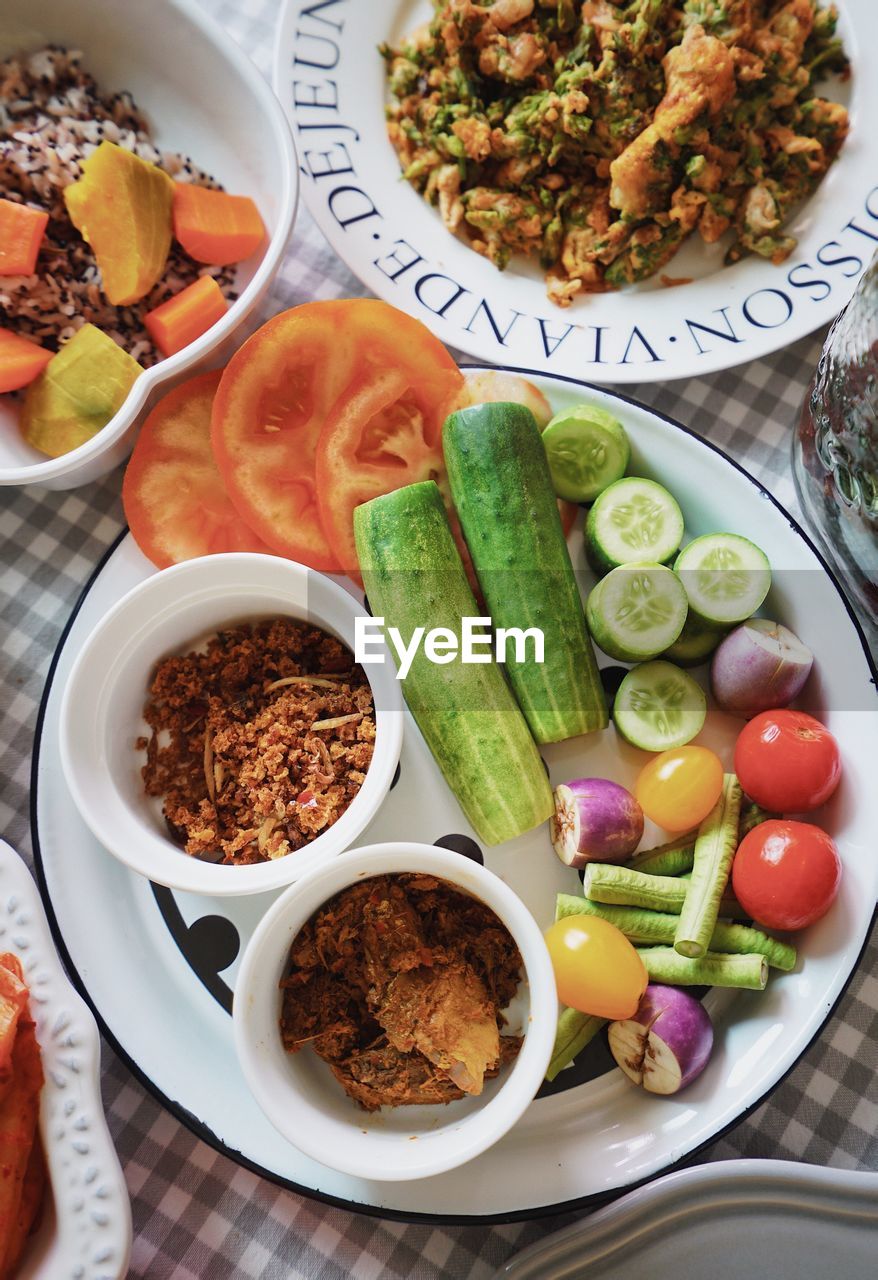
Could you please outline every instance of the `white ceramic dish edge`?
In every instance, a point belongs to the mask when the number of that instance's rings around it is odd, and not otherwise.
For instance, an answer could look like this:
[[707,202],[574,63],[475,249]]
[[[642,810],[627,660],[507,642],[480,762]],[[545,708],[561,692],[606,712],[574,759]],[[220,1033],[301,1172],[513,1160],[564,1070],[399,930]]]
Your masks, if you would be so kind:
[[37,887],[24,863],[9,845],[0,839],[0,949],[19,954],[31,992],[31,1009],[36,1022],[45,1076],[41,1102],[40,1126],[49,1169],[54,1210],[29,1246],[21,1266],[19,1280],[114,1280],[126,1274],[132,1235],[130,1200],[104,1115],[100,1084],[100,1042],[98,1029],[91,1012],[67,979],[56,952]]
[[[719,1215],[728,1209],[787,1211],[811,1215],[826,1226],[851,1227],[873,1234],[878,1228],[878,1172],[858,1171],[767,1159],[743,1159],[716,1162],[673,1172],[631,1192],[582,1221],[553,1234],[510,1259],[498,1273],[495,1280],[568,1280],[587,1275],[595,1280],[623,1265],[637,1276],[638,1255],[645,1272],[653,1273],[648,1258],[650,1242],[663,1227],[679,1239],[698,1218],[709,1220],[719,1239]],[[789,1248],[789,1239],[779,1222],[777,1239],[778,1253]],[[774,1274],[771,1259],[766,1259],[767,1274]],[[839,1251],[839,1262],[844,1276],[844,1254]],[[689,1272],[684,1280],[695,1280]]]

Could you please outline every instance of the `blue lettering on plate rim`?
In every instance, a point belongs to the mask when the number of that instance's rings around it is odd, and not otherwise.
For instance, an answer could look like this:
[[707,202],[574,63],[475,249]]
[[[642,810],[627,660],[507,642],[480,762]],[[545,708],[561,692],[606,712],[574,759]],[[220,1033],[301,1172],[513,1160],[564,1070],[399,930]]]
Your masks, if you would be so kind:
[[796,261],[774,279],[736,302],[684,315],[676,332],[658,332],[640,323],[613,326],[573,320],[554,315],[529,314],[507,305],[502,308],[441,268],[399,228],[389,225],[379,197],[368,190],[368,176],[357,169],[357,150],[362,138],[355,124],[342,119],[339,92],[342,40],[349,0],[299,0],[291,67],[291,99],[304,179],[321,189],[326,209],[340,231],[370,242],[370,263],[385,296],[399,289],[400,304],[413,311],[412,299],[424,313],[425,322],[436,316],[464,334],[484,337],[496,344],[500,360],[511,337],[529,336],[550,364],[561,350],[566,356],[574,349],[580,366],[661,366],[668,344],[684,341],[695,360],[727,347],[743,345],[758,333],[783,329],[804,305],[823,302],[832,294],[834,283],[848,281],[859,275],[878,244],[878,184],[870,188],[857,211],[813,255],[814,261]]

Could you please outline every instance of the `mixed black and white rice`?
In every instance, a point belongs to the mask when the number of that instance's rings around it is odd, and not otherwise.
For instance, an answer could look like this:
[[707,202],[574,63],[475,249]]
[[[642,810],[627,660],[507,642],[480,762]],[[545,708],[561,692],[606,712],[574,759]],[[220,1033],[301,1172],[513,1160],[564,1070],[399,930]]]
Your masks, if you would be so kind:
[[82,53],[51,47],[0,61],[0,194],[7,199],[26,203],[49,213],[49,220],[34,276],[0,277],[0,326],[39,340],[43,346],[55,350],[87,321],[103,330],[146,367],[160,358],[143,325],[144,314],[206,273],[215,277],[227,299],[234,299],[234,268],[205,266],[194,261],[173,241],[164,276],[146,298],[131,306],[113,307],[100,291],[100,275],[92,251],[70,222],[61,192],[80,177],[80,165],[103,140],[114,142],[162,168],[174,179],[217,188],[219,184],[182,155],[159,151],[151,140],[148,122],[126,91],[104,95],[82,66]]

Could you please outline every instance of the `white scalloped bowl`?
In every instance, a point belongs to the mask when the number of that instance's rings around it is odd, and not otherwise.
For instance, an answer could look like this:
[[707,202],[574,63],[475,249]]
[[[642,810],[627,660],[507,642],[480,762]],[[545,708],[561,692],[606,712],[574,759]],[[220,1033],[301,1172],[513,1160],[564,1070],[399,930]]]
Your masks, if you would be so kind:
[[275,860],[240,866],[210,863],[189,855],[170,839],[158,800],[146,796],[141,771],[146,754],[135,749],[136,739],[149,731],[142,714],[149,683],[157,663],[165,657],[190,651],[222,628],[252,619],[286,616],[324,629],[354,650],[356,616],[365,616],[365,609],[348,591],[325,575],[280,557],[247,553],[223,553],[186,561],[154,574],[132,589],[104,616],[83,645],[65,686],[61,715],[61,760],[68,788],[84,820],[104,847],[129,868],[159,884],[194,893],[233,896],[277,890],[332,860],[358,837],[388,795],[399,759],[403,729],[402,697],[395,667],[385,651],[385,661],[364,667],[374,698],[376,731],[372,760],[361,788],[337,821],[296,852]]
[[45,1079],[40,1104],[40,1130],[46,1155],[51,1190],[38,1231],[29,1242],[16,1277],[20,1280],[118,1280],[126,1274],[132,1236],[131,1210],[127,1189],[103,1110],[100,1082],[101,1043],[92,1013],[67,979],[55,949],[37,887],[22,859],[0,839],[0,951],[12,951],[20,958],[30,991],[30,1008],[35,1021]]
[[99,478],[127,458],[140,424],[161,395],[187,376],[225,362],[252,326],[254,312],[275,277],[293,228],[298,198],[298,174],[294,144],[283,113],[267,82],[244,54],[194,0],[152,0],[146,5],[106,0],[3,0],[0,56],[51,42],[82,50],[85,66],[103,90],[129,90],[151,121],[158,146],[186,154],[235,193],[252,196],[269,231],[262,252],[239,266],[236,277],[237,299],[207,334],[140,374],[118,414],[90,440],[58,458],[49,459],[27,444],[18,430],[18,400],[0,396],[0,485],[38,484],[53,489],[70,489]]
[[[558,1007],[554,972],[542,932],[524,901],[497,875],[465,856],[436,846],[410,842],[388,842],[354,849],[290,887],[265,913],[247,945],[236,982],[233,1009],[235,1047],[240,1065],[257,1102],[280,1134],[295,1147],[322,1164],[355,1177],[396,1182],[425,1178],[456,1168],[487,1150],[514,1126],[534,1098],[544,1078],[554,1044]],[[386,1107],[368,1114],[343,1092],[326,1063],[309,1050],[291,1055],[284,1049],[278,1028],[281,1009],[280,981],[286,969],[291,943],[314,912],[338,892],[366,878],[410,872],[436,876],[487,905],[503,923],[518,946],[522,959],[522,976],[516,996],[506,1013],[509,1033],[523,1033],[523,1046],[513,1062],[485,1084],[483,1093],[441,1105]]]

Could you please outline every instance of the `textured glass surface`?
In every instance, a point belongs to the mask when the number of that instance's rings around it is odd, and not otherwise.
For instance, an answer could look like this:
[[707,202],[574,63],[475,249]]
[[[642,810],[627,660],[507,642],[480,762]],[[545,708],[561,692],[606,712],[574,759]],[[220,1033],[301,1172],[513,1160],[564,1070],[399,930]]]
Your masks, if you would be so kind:
[[850,594],[875,624],[878,620],[878,257],[877,253],[847,308],[839,315],[830,332],[803,408],[793,447],[793,471],[803,510],[820,535]]

